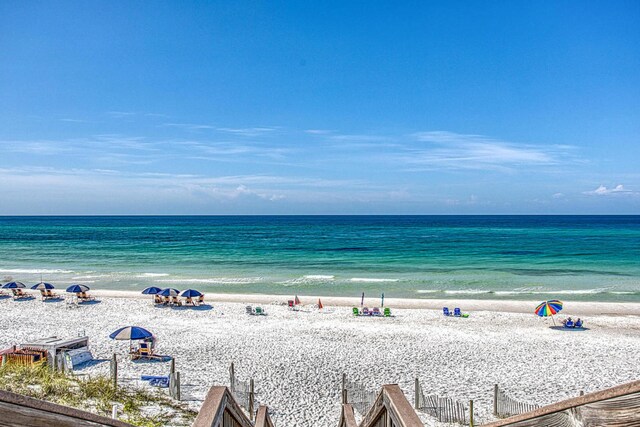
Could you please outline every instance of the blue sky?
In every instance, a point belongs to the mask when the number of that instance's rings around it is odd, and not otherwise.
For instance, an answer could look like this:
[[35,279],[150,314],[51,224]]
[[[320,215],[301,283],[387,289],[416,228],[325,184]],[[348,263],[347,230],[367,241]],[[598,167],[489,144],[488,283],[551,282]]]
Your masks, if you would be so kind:
[[363,214],[640,213],[640,3],[636,1],[355,2],[38,2],[4,1],[0,5],[0,214]]

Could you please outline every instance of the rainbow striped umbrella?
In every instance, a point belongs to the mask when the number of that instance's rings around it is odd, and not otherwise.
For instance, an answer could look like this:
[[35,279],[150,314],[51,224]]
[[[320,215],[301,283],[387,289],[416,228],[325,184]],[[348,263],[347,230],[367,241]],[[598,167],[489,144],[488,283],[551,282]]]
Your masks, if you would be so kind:
[[534,312],[537,316],[544,317],[551,316],[555,326],[555,321],[552,316],[562,310],[563,306],[562,302],[558,300],[550,300],[540,303],[536,308]]

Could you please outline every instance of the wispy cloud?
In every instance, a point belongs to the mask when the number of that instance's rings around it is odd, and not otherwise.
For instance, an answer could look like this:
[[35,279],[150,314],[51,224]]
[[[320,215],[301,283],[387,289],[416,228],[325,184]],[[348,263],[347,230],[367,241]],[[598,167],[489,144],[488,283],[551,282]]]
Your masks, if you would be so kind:
[[164,123],[158,126],[165,127],[171,127],[178,128],[193,132],[195,131],[208,130],[215,129],[215,126],[202,124],[182,123]]
[[305,133],[313,135],[327,135],[332,133],[332,131],[331,130],[315,129],[308,129],[304,131]]
[[125,111],[108,111],[106,114],[111,117],[119,119],[124,118],[129,118],[134,116],[138,114],[137,112]]
[[60,121],[74,123],[89,123],[88,121],[80,119],[68,118],[61,118]]
[[621,184],[611,188],[601,185],[594,190],[588,191],[583,192],[583,194],[597,196],[627,195],[635,195],[640,194],[639,192],[634,191],[627,189]]
[[388,136],[379,135],[363,134],[336,134],[328,137],[332,140],[336,141],[357,142],[365,142],[386,141],[390,139]]
[[406,147],[407,154],[400,156],[406,163],[433,169],[481,169],[510,171],[519,166],[543,166],[556,165],[568,160],[572,147],[564,145],[547,145],[519,144],[495,139],[479,135],[460,134],[443,131],[418,132],[410,136],[414,139],[424,144]]
[[255,137],[260,136],[271,133],[279,129],[275,127],[261,127],[239,128],[219,127],[215,129],[218,131],[245,137]]

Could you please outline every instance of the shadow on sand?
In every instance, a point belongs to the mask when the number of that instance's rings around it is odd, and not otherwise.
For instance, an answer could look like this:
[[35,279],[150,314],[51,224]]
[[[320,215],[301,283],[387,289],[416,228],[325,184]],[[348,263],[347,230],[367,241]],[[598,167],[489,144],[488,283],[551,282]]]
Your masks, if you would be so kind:
[[551,326],[548,328],[555,330],[557,330],[569,332],[575,332],[586,331],[590,329],[588,328],[583,327],[577,328],[569,328],[562,326]]
[[137,364],[158,363],[162,363],[167,362],[172,360],[172,357],[167,355],[154,355],[152,358],[148,357],[144,357],[137,359],[133,360],[132,363]]
[[109,360],[111,359],[94,359],[90,360],[74,366],[74,371],[76,370],[80,371],[84,369],[99,365],[100,364],[111,361]]
[[78,305],[93,305],[101,303],[101,300],[90,300],[88,301],[84,301],[78,302]]

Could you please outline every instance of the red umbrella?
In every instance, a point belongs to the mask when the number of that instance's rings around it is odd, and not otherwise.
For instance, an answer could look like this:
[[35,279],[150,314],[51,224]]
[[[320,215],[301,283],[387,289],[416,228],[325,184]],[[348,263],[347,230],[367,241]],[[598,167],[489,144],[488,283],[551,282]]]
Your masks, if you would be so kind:
[[320,299],[318,301],[318,307],[319,309],[323,309],[323,306]]

